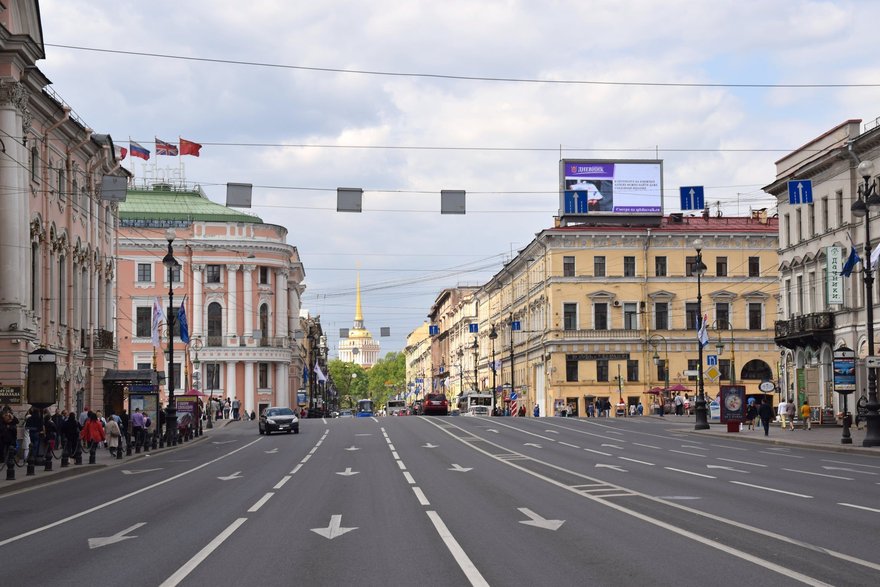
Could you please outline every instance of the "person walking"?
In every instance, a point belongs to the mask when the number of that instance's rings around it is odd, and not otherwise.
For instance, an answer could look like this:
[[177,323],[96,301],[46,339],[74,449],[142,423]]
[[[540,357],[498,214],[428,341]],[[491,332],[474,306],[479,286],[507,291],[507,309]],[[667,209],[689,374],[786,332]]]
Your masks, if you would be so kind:
[[747,430],[755,430],[755,420],[758,416],[758,409],[754,402],[749,402],[746,413],[746,418]]
[[811,430],[811,408],[807,400],[805,399],[800,409],[801,417],[803,421],[803,430]]
[[63,422],[61,428],[61,434],[64,439],[65,447],[68,456],[72,456],[76,459],[81,456],[79,438],[81,429],[75,412],[71,411]]
[[95,464],[96,460],[96,451],[99,444],[105,442],[106,438],[104,428],[98,418],[96,413],[89,411],[86,423],[81,432],[81,438],[84,443],[88,445],[89,449],[89,464]]
[[238,421],[240,418],[240,403],[237,397],[231,402],[232,414],[232,419]]
[[144,440],[145,418],[139,406],[131,416],[132,433],[136,451],[139,452],[143,446]]
[[539,405],[536,403],[533,409],[533,417],[537,417],[536,418],[540,416],[540,412]]
[[794,423],[795,416],[797,409],[796,404],[794,400],[790,400],[786,408],[789,426],[789,430],[793,431],[795,430]]
[[15,449],[17,437],[17,428],[18,420],[14,415],[12,411],[7,406],[3,411],[0,417],[0,456],[6,464],[9,456],[9,452]]
[[44,432],[44,428],[43,419],[37,408],[31,407],[25,420],[25,428],[27,436],[29,440],[29,449],[26,453],[25,458],[27,458],[32,454],[35,461],[39,457],[40,445]]
[[781,424],[781,429],[785,429],[787,424],[788,408],[788,402],[787,398],[783,398],[777,408],[777,414],[779,417]]
[[107,441],[106,445],[108,445],[110,454],[115,457],[117,449],[121,450],[121,431],[118,423],[114,417],[113,413],[106,421],[105,430],[107,437]]
[[758,415],[765,432],[765,436],[769,436],[770,421],[773,417],[773,410],[769,400],[766,396],[758,409]]

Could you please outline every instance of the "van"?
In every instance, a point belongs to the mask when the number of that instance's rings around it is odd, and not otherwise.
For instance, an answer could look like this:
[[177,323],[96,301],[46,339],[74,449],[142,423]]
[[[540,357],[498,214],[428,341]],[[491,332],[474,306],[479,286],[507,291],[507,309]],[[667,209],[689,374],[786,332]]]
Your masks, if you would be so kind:
[[400,412],[406,412],[406,404],[405,400],[388,400],[386,404],[386,414],[389,416],[394,416],[399,415]]

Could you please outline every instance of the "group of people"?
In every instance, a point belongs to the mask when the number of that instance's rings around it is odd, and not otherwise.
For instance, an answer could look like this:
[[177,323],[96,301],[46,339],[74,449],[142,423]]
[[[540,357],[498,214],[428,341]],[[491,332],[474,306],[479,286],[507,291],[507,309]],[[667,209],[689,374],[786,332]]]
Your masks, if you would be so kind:
[[214,420],[227,419],[239,420],[243,418],[247,420],[252,418],[246,411],[242,412],[240,402],[237,398],[233,399],[228,397],[224,400],[221,398],[209,398],[207,401],[207,414],[209,418],[213,418]]
[[745,422],[747,430],[755,430],[756,420],[760,422],[765,432],[765,436],[769,435],[770,422],[777,416],[781,424],[781,429],[794,430],[795,414],[799,412],[803,430],[812,430],[812,409],[809,402],[805,399],[799,409],[794,401],[787,398],[782,399],[775,413],[769,398],[765,396],[759,406],[753,398],[749,397],[746,409]]

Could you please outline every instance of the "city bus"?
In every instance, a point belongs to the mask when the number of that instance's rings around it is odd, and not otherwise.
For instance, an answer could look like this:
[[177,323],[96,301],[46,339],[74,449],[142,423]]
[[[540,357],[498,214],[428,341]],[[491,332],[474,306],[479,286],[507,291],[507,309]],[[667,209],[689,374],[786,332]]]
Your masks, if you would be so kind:
[[488,393],[469,392],[464,394],[459,397],[458,406],[460,414],[465,415],[491,415],[493,407],[493,395]]
[[357,401],[357,406],[356,417],[371,417],[374,415],[373,410],[373,401],[370,399],[362,399]]

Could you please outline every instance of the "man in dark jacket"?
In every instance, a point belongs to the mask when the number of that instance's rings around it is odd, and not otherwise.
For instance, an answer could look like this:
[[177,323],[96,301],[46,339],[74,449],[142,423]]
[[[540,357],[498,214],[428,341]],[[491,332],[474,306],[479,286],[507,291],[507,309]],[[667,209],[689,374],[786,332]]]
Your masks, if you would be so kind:
[[0,416],[0,458],[6,460],[7,456],[7,451],[14,448],[17,440],[17,430],[18,420],[9,408],[5,408]]
[[758,410],[758,415],[765,432],[765,436],[769,436],[769,430],[770,422],[774,415],[772,406],[768,397],[764,397],[762,402]]

